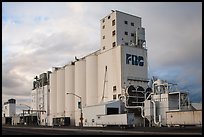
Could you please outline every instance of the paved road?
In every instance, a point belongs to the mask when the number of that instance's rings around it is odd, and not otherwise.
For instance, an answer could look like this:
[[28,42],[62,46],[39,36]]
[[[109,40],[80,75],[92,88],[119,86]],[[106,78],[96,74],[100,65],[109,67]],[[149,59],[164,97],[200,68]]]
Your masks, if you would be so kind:
[[9,126],[3,126],[2,129],[2,135],[202,135],[202,127],[198,128],[192,127],[194,128],[160,128],[134,128],[130,129],[108,128],[76,128],[78,127],[73,128],[65,127],[61,128],[43,127],[16,127],[12,126],[8,127]]

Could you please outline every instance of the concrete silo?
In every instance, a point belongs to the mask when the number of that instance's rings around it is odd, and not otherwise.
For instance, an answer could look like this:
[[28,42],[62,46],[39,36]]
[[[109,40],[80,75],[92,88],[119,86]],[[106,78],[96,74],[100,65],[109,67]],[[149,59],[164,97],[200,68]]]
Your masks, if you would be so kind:
[[56,118],[57,108],[57,71],[53,71],[50,75],[50,124],[52,124],[52,120],[55,116]]
[[91,55],[86,57],[86,104],[87,106],[94,105],[98,103],[98,67],[97,69],[98,65],[98,62],[97,55]]
[[[75,94],[74,92],[75,96],[75,125],[78,126],[80,122],[80,105],[81,104],[83,108],[86,104],[86,62],[83,58],[83,60],[78,60],[80,61],[75,62]],[[81,99],[81,103],[80,103],[80,99]]]
[[75,70],[75,66],[73,65],[66,65],[65,68],[65,115],[66,117],[70,117],[70,124],[73,125],[74,125],[75,113],[75,97],[71,95],[67,94],[68,93],[73,93],[74,95],[75,87],[75,76],[74,74]]
[[65,69],[63,68],[61,68],[57,70],[57,117],[61,117],[65,115],[65,95],[64,97],[65,93]]

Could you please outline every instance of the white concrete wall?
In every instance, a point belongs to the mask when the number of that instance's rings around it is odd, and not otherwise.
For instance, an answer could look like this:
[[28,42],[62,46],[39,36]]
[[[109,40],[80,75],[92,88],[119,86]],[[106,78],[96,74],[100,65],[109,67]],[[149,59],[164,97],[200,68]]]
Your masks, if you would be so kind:
[[[132,41],[133,42],[135,41],[135,35],[136,29],[137,27],[141,27],[141,18],[136,16],[135,16],[125,13],[119,11],[117,12],[116,13],[116,18],[117,24],[116,22],[117,38],[117,44],[119,45],[124,44],[122,45],[127,45],[124,43],[128,43],[127,47],[128,46],[130,46],[130,42]],[[123,21],[128,21],[128,24],[124,24],[126,23]],[[134,23],[134,26],[131,26],[131,23]],[[128,35],[125,35],[125,32],[128,32]],[[134,35],[134,36],[131,36],[131,33],[135,34]]]
[[52,119],[55,117],[56,117],[57,113],[57,73],[58,72],[54,71],[50,74],[50,119],[51,121],[48,123],[52,123]]
[[[121,12],[116,10],[116,11],[106,16],[102,19],[100,20],[101,36],[101,48],[102,52],[110,49],[113,47],[112,43],[115,42],[116,42],[116,46],[121,44],[126,45],[127,42],[129,44],[126,46],[130,46],[130,43],[133,42],[135,43],[135,38],[136,28],[141,27],[141,18],[136,16],[131,15],[126,13]],[[115,24],[113,27],[112,22],[114,20],[115,20]],[[115,29],[115,34],[113,37],[112,33]],[[125,35],[125,32],[128,32],[128,35]],[[125,21],[129,22],[127,23],[129,24],[125,24]],[[131,37],[131,33],[135,35]],[[134,26],[131,25],[131,23],[134,23]],[[102,27],[105,26],[105,28]],[[105,37],[105,38],[102,37],[106,36]],[[102,48],[105,47],[105,49]]]
[[[116,12],[114,12],[110,14],[105,17],[100,21],[101,34],[100,38],[101,36],[101,52],[106,51],[112,48],[112,43],[115,42],[116,42],[117,30],[116,32]],[[115,24],[113,27],[112,25],[112,21],[115,20]],[[114,31],[115,29],[115,34],[113,37],[112,32],[113,31]],[[104,30],[103,27],[103,26],[105,26]],[[105,36],[105,39],[102,38]],[[105,48],[105,49],[103,48],[104,46]],[[110,19],[109,17],[110,15]]]
[[[72,96],[75,98],[75,125],[78,126],[79,126],[78,119],[80,119],[80,109],[78,107],[78,103],[80,100],[80,96],[82,100],[81,101],[82,107],[86,106],[86,62],[85,60],[81,60],[76,62],[75,63],[75,93],[74,93],[75,95],[69,95]],[[77,96],[75,96],[76,94]],[[78,95],[79,97],[77,97]]]
[[[108,101],[113,100],[113,95],[116,95],[121,94],[121,48],[122,47],[118,46],[117,47],[102,53],[98,55],[98,103],[104,102]],[[105,72],[105,68],[107,65],[107,70],[105,86],[104,87]],[[113,91],[113,86],[116,86],[116,91]],[[102,102],[103,91],[104,93],[104,98]]]
[[[140,80],[148,80],[148,72],[147,55],[147,51],[146,49],[133,47],[127,46],[122,46],[122,53],[121,57],[122,71],[122,87],[124,87],[128,86],[132,84],[136,87],[137,86],[142,86],[145,90],[147,87],[147,82],[141,81],[137,81]],[[132,59],[131,57],[128,65],[126,61],[127,56],[126,54],[134,55],[138,56],[142,56],[144,60],[144,65],[142,66],[136,65],[132,65]],[[127,80],[129,79],[134,79],[132,80]]]
[[98,103],[98,60],[97,55],[91,55],[87,57],[86,58],[86,104],[87,106],[94,105]]
[[84,122],[84,126],[100,126],[98,125],[97,124],[97,119],[98,119],[97,115],[105,115],[106,111],[105,113],[105,105],[97,105],[95,106],[88,106],[84,108],[83,109],[83,113],[84,119],[83,124]]
[[75,91],[75,66],[73,65],[67,65],[65,68],[65,115],[66,117],[70,117],[70,121],[71,125],[75,125],[74,120],[75,122],[75,96],[67,94],[68,93],[74,93]]
[[58,70],[57,71],[57,117],[60,117],[65,116],[65,70],[66,69],[62,68]]

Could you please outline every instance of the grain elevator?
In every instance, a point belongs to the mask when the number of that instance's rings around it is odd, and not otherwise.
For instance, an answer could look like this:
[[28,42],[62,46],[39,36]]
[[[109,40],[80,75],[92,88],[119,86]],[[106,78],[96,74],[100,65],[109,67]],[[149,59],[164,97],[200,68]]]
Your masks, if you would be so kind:
[[[151,82],[151,86],[148,86],[148,71],[147,52],[145,36],[145,28],[142,27],[142,22],[141,17],[134,16],[117,10],[112,10],[112,12],[100,20],[100,49],[81,58],[77,58],[69,63],[61,67],[53,67],[52,72],[46,74],[49,84],[42,85],[41,89],[46,86],[46,91],[40,92],[40,87],[35,87],[32,92],[35,99],[32,103],[37,105],[33,105],[38,109],[42,108],[45,110],[46,120],[43,120],[45,125],[54,126],[54,125],[93,126],[122,125],[129,126],[156,126],[167,125],[166,112],[172,110],[175,106],[179,106],[173,110],[187,110],[189,105],[188,102],[187,94],[182,92],[170,93],[168,90],[168,83],[158,79]],[[162,107],[169,108],[170,105],[171,109],[158,109]],[[44,98],[44,102],[40,102],[40,98]],[[39,106],[39,102],[44,105]]]

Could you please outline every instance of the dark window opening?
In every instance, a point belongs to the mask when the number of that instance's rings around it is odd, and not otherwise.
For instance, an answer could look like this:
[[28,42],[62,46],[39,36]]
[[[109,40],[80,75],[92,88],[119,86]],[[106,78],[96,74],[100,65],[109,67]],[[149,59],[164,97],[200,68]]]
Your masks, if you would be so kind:
[[105,50],[105,46],[103,46],[103,50]]
[[105,21],[105,19],[103,19],[103,24]]
[[116,46],[116,42],[113,42],[112,45],[114,48]]
[[105,29],[105,25],[104,24],[102,28]]
[[116,95],[113,95],[113,99],[116,99]]
[[128,24],[128,21],[124,21],[125,24]]
[[113,31],[112,32],[112,36],[116,35],[115,34],[115,30]]
[[116,25],[115,24],[115,20],[112,20],[112,26]]
[[128,32],[125,32],[125,35],[128,35]]
[[119,114],[119,109],[117,108],[107,108],[107,115],[112,114]]
[[105,35],[104,34],[103,39],[105,39]]
[[134,33],[130,33],[132,34],[130,35],[134,37]]
[[108,16],[108,19],[110,19],[110,16]]
[[128,43],[125,43],[125,45],[128,45]]
[[134,26],[134,24],[135,23],[131,22],[131,26]]
[[113,91],[116,91],[116,86],[113,86]]

